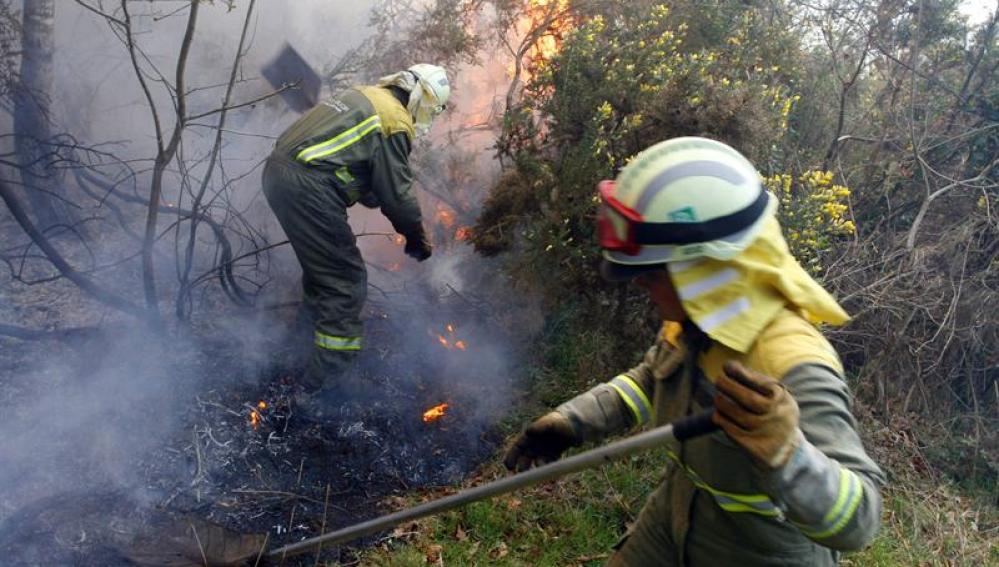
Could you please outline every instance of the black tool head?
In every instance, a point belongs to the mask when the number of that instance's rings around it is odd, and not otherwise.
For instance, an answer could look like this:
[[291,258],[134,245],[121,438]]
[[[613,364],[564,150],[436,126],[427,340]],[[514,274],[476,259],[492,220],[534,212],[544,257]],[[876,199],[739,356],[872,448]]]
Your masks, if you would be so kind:
[[261,69],[261,75],[276,89],[297,83],[297,86],[286,90],[281,93],[281,97],[292,110],[299,112],[305,112],[317,104],[321,85],[321,78],[301,55],[289,44],[285,44],[280,53],[270,62]]

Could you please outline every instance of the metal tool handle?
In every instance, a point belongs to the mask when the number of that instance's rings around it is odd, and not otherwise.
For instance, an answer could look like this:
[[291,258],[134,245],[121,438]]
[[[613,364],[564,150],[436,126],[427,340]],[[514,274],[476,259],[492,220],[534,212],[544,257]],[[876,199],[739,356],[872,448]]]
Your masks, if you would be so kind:
[[563,459],[448,496],[376,518],[326,534],[281,547],[267,553],[267,557],[272,559],[293,556],[319,547],[325,544],[334,545],[350,541],[413,520],[436,514],[474,502],[534,485],[575,472],[597,467],[611,461],[659,446],[671,439],[682,441],[715,431],[717,427],[711,420],[711,412],[699,415],[686,417],[676,422]]

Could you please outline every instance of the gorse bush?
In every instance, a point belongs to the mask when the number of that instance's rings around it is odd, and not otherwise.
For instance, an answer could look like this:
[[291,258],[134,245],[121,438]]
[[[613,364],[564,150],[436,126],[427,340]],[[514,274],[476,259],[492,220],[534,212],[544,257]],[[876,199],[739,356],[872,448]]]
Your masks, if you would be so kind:
[[[763,24],[759,13],[745,8],[728,16],[735,24],[711,46],[704,40],[722,27],[708,18],[697,24],[677,21],[665,5],[618,9],[614,14],[592,13],[566,34],[557,55],[534,64],[520,103],[507,114],[498,146],[501,156],[513,163],[511,170],[491,193],[476,227],[474,242],[479,251],[490,254],[517,248],[508,260],[521,282],[532,284],[554,300],[568,295],[593,302],[597,309],[619,307],[616,300],[605,297],[611,288],[597,280],[595,266],[599,257],[594,234],[594,219],[598,205],[594,187],[599,180],[613,177],[636,153],[666,138],[691,135],[707,136],[731,144],[764,168],[780,161],[780,143],[788,128],[789,116],[798,97],[793,93],[791,76],[772,59],[794,61],[793,43],[778,30]],[[821,230],[824,240],[834,232]],[[693,45],[687,39],[689,35],[697,38]],[[746,41],[750,33],[758,40]]]

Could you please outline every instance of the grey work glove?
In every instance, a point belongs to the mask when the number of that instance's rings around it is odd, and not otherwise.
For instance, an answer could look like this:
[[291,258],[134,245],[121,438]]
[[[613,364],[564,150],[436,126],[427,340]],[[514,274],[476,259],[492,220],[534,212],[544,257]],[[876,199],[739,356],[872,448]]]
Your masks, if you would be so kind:
[[546,464],[558,459],[566,449],[580,445],[582,441],[569,419],[558,411],[553,411],[536,420],[514,439],[504,458],[504,465],[511,471],[523,471],[535,466]]
[[421,230],[417,233],[406,235],[406,242],[404,252],[409,256],[421,262],[431,257],[432,253],[432,246],[427,237],[424,231]]
[[715,383],[719,393],[714,400],[716,410],[712,417],[714,422],[749,453],[759,463],[768,469],[778,469],[786,463],[797,448],[802,438],[799,428],[799,409],[793,397],[779,381],[748,369],[736,362],[730,361],[723,366],[725,375]]

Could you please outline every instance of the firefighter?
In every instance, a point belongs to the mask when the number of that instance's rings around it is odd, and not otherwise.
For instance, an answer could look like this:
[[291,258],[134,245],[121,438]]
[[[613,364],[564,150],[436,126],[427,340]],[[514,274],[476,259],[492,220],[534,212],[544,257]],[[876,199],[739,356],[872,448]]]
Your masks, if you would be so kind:
[[420,63],[406,70],[380,79],[377,85],[352,87],[315,106],[287,129],[278,139],[263,171],[263,193],[286,234],[303,270],[304,305],[313,325],[311,356],[303,383],[305,395],[298,399],[314,417],[343,395],[343,388],[351,386],[345,376],[363,345],[361,311],[366,298],[367,272],[347,217],[347,208],[358,203],[370,208],[380,208],[397,232],[405,237],[405,253],[421,262],[429,258],[433,250],[422,223],[421,210],[413,192],[409,156],[415,137],[429,130],[432,120],[444,110],[451,90],[444,68]]
[[840,552],[860,549],[872,540],[879,524],[884,475],[861,446],[840,359],[814,324],[843,325],[849,317],[833,298],[802,269],[789,252],[774,213],[777,200],[762,187],[756,168],[734,149],[717,141],[691,137],[664,141],[639,154],[614,181],[602,181],[599,227],[603,276],[613,281],[632,281],[648,293],[665,323],[642,363],[560,406],[531,424],[514,441],[504,458],[507,468],[522,469],[557,459],[566,449],[648,423],[659,425],[710,409],[720,432],[668,446],[669,464],[664,481],[649,497],[635,524],[616,547],[609,566],[827,566],[837,564]]

